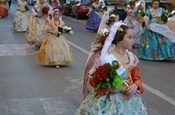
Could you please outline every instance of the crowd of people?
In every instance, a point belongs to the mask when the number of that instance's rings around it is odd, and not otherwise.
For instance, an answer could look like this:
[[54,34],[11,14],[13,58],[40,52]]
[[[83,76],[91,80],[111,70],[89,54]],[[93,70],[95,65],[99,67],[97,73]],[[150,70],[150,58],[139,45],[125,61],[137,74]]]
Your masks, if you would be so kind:
[[[160,18],[165,15],[165,9],[161,8],[159,0],[153,0],[151,8],[146,10],[145,14],[140,16],[138,10],[135,6],[135,2],[131,1],[128,8],[124,11],[123,15],[117,14],[115,9],[113,12],[101,11],[101,4],[99,0],[93,0],[89,8],[88,17],[85,29],[97,32],[96,36],[91,46],[92,47],[86,62],[84,74],[83,91],[84,100],[78,108],[74,115],[122,115],[128,115],[132,114],[137,115],[147,115],[147,109],[145,104],[140,95],[144,92],[138,66],[139,60],[135,54],[130,51],[133,46],[138,48],[138,58],[146,60],[163,60],[175,57],[175,33],[167,27],[165,20],[161,20]],[[65,23],[62,18],[62,12],[58,6],[59,1],[51,0],[48,4],[43,0],[37,0],[36,4],[32,7],[31,12],[27,4],[26,0],[18,0],[18,3],[14,20],[13,30],[20,32],[25,32],[25,36],[27,41],[30,45],[34,45],[39,49],[35,57],[44,65],[59,67],[61,65],[65,65],[70,64],[73,60],[72,50],[64,35],[66,33],[72,31]],[[98,71],[98,68],[102,68],[104,71]],[[2,0],[0,0],[0,9],[2,5]],[[116,75],[111,77],[111,74]],[[105,64],[109,64],[106,67]]]
[[[49,0],[51,1],[47,2],[44,0],[37,0],[35,4],[32,7],[28,6],[27,1],[25,0],[17,0],[17,5],[16,10],[13,21],[13,25],[12,29],[17,32],[24,32],[25,34],[26,41],[31,45],[36,47],[37,51],[36,57],[40,63],[47,66],[60,67],[60,66],[69,64],[73,61],[73,57],[71,48],[64,34],[71,34],[72,30],[70,26],[69,28],[62,19],[62,12],[60,9],[60,5],[59,0]],[[7,0],[1,0],[0,3],[0,15],[2,11],[1,8],[5,8],[7,10],[7,14],[10,7],[11,3],[9,3],[9,8],[7,7]]]
[[[74,115],[84,115],[88,114],[93,115],[118,115],[122,114],[127,115],[131,114],[140,115],[147,115],[147,108],[143,100],[140,96],[143,92],[142,81],[139,72],[139,68],[138,66],[139,60],[136,55],[129,51],[133,47],[138,48],[138,56],[140,59],[156,61],[175,57],[175,32],[169,28],[166,24],[167,20],[165,9],[161,8],[159,0],[152,0],[151,8],[146,10],[146,12],[143,12],[143,7],[135,7],[135,1],[129,1],[129,7],[124,11],[121,15],[117,11],[117,7],[114,11],[107,14],[105,13],[101,16],[102,11],[100,10],[101,5],[99,0],[94,0],[91,5],[88,19],[86,25],[86,29],[90,30],[97,31],[97,35],[92,43],[92,47],[87,60],[84,73],[83,92],[84,101],[80,105]],[[115,60],[119,65],[118,69],[115,71],[118,75],[118,79],[116,81],[119,85],[120,78],[123,80],[123,85],[116,88],[114,82],[115,76],[110,82],[111,69],[107,66],[105,66],[106,62],[112,65]],[[128,83],[124,82],[128,80]]]

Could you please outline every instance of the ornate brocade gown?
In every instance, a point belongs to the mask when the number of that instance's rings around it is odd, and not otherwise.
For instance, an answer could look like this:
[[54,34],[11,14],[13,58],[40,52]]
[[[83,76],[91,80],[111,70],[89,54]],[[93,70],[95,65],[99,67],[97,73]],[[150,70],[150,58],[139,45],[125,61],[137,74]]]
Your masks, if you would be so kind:
[[[73,60],[72,50],[68,42],[63,34],[62,34],[57,37],[57,36],[50,33],[48,33],[44,39],[39,50],[37,54],[37,58],[42,64],[47,65],[54,65],[52,66],[61,65],[65,65],[70,64]],[[58,31],[58,26],[55,25],[54,22],[51,21],[49,25],[49,29],[53,30]],[[64,22],[61,21],[59,26],[62,27],[64,26]]]
[[[124,99],[124,95],[121,92],[111,93],[106,94],[108,95],[98,96],[96,91],[94,89],[86,98],[81,104],[80,106],[75,113],[75,115],[147,115],[147,111],[146,106],[143,100],[139,94],[137,93],[130,95],[128,100]],[[138,85],[141,93],[143,92],[143,88],[141,84],[140,77],[139,73],[138,72],[137,60],[138,60],[136,56],[130,52],[128,52],[128,57],[129,55],[130,62],[125,65],[124,67],[127,67],[128,71],[129,74],[122,78],[125,79],[129,79],[131,78],[127,76],[130,75],[131,75],[132,79],[131,82],[132,84],[132,81]],[[109,60],[111,59],[111,55],[114,60],[118,59],[112,54],[109,55]],[[106,60],[108,57],[107,55]]]

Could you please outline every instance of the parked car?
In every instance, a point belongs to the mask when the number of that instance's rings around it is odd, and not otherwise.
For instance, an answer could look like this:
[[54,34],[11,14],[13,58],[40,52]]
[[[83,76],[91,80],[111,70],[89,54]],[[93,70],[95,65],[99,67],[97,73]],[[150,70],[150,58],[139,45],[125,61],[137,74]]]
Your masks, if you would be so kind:
[[34,5],[35,4],[37,0],[27,0],[28,5]]
[[84,18],[87,14],[89,10],[88,8],[89,4],[89,0],[76,0],[75,3],[72,8],[71,15],[73,18],[74,16],[78,19],[82,16],[84,16]]
[[65,15],[71,15],[73,5],[75,5],[75,1],[77,0],[66,0],[66,1],[63,6],[64,14]]

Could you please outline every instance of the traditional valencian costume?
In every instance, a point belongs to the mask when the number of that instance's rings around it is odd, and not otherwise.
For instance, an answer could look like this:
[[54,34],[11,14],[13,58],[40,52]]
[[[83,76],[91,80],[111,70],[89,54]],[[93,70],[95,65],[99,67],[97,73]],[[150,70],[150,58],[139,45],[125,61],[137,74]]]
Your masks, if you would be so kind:
[[[50,30],[53,32],[48,32],[46,36],[45,38],[44,36],[44,40],[37,54],[37,57],[40,62],[45,65],[57,66],[70,64],[73,60],[73,57],[71,48],[68,42],[62,32],[64,32],[65,23],[62,21],[62,17],[59,18],[59,25],[56,25],[54,15],[55,12],[59,12],[61,15],[61,13],[57,8],[53,13],[52,20],[49,25],[48,30]],[[58,34],[53,34],[56,33]]]
[[155,9],[151,8],[146,11],[146,16],[144,17],[145,21],[146,22],[147,22],[150,29],[144,28],[144,29],[143,33],[141,37],[139,49],[139,57],[146,60],[163,60],[168,58],[172,58],[175,57],[175,32],[174,32],[168,28],[169,27],[165,24],[160,24],[159,21],[162,22],[161,19],[162,15],[166,14],[165,13],[165,10],[162,8]]
[[[86,98],[82,103],[76,112],[75,115],[89,115],[87,114],[94,115],[143,115],[147,115],[147,113],[145,105],[142,98],[140,97],[139,93],[136,93],[129,95],[124,94],[123,92],[119,90],[119,91],[114,93],[110,92],[106,94],[99,96],[96,90],[93,90]],[[127,80],[129,82],[125,85],[130,85],[134,83],[139,87],[140,93],[143,93],[142,80],[141,82],[140,76],[138,72],[138,58],[132,53],[126,50],[126,52],[128,55],[129,61],[130,59],[129,63],[121,63],[121,62],[117,57],[119,56],[112,54],[114,53],[110,53],[110,51],[112,47],[110,47],[116,33],[118,27],[125,24],[121,22],[116,22],[111,28],[110,33],[103,47],[100,58],[96,61],[95,67],[99,65],[102,65],[106,63],[110,63],[110,64],[116,61],[120,64],[120,68],[117,70],[117,74],[121,76],[123,80]],[[95,72],[95,68],[91,70],[91,73]],[[128,96],[128,99],[124,98]]]
[[27,42],[31,45],[35,45],[36,47],[40,47],[41,43],[42,43],[43,39],[46,35],[47,34],[47,30],[49,23],[50,19],[49,14],[50,11],[51,13],[52,9],[49,5],[44,3],[45,4],[39,4],[41,3],[37,2],[32,9],[33,10],[35,11],[32,11],[32,15],[29,21],[29,23],[26,33],[26,38]]
[[97,31],[99,27],[102,15],[102,13],[100,9],[101,8],[101,4],[100,3],[96,5],[96,6],[92,4],[89,8],[90,12],[88,16],[88,19],[86,25],[86,29],[94,31]]
[[7,17],[8,16],[8,12],[7,5],[6,4],[7,0],[0,0],[0,16],[3,17]]
[[24,0],[18,0],[18,4],[16,13],[14,19],[14,24],[13,29],[17,31],[22,32],[23,30],[23,32],[27,30],[29,19],[30,18],[29,7],[27,6],[27,2]]

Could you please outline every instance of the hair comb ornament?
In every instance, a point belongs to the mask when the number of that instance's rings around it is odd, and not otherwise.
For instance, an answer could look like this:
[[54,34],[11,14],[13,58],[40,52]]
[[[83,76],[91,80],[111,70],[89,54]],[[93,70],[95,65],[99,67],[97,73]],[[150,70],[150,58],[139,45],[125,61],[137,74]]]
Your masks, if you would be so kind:
[[123,32],[123,28],[119,27],[118,27],[117,31],[122,32]]
[[110,17],[112,17],[116,18],[116,15],[115,14],[111,14]]

